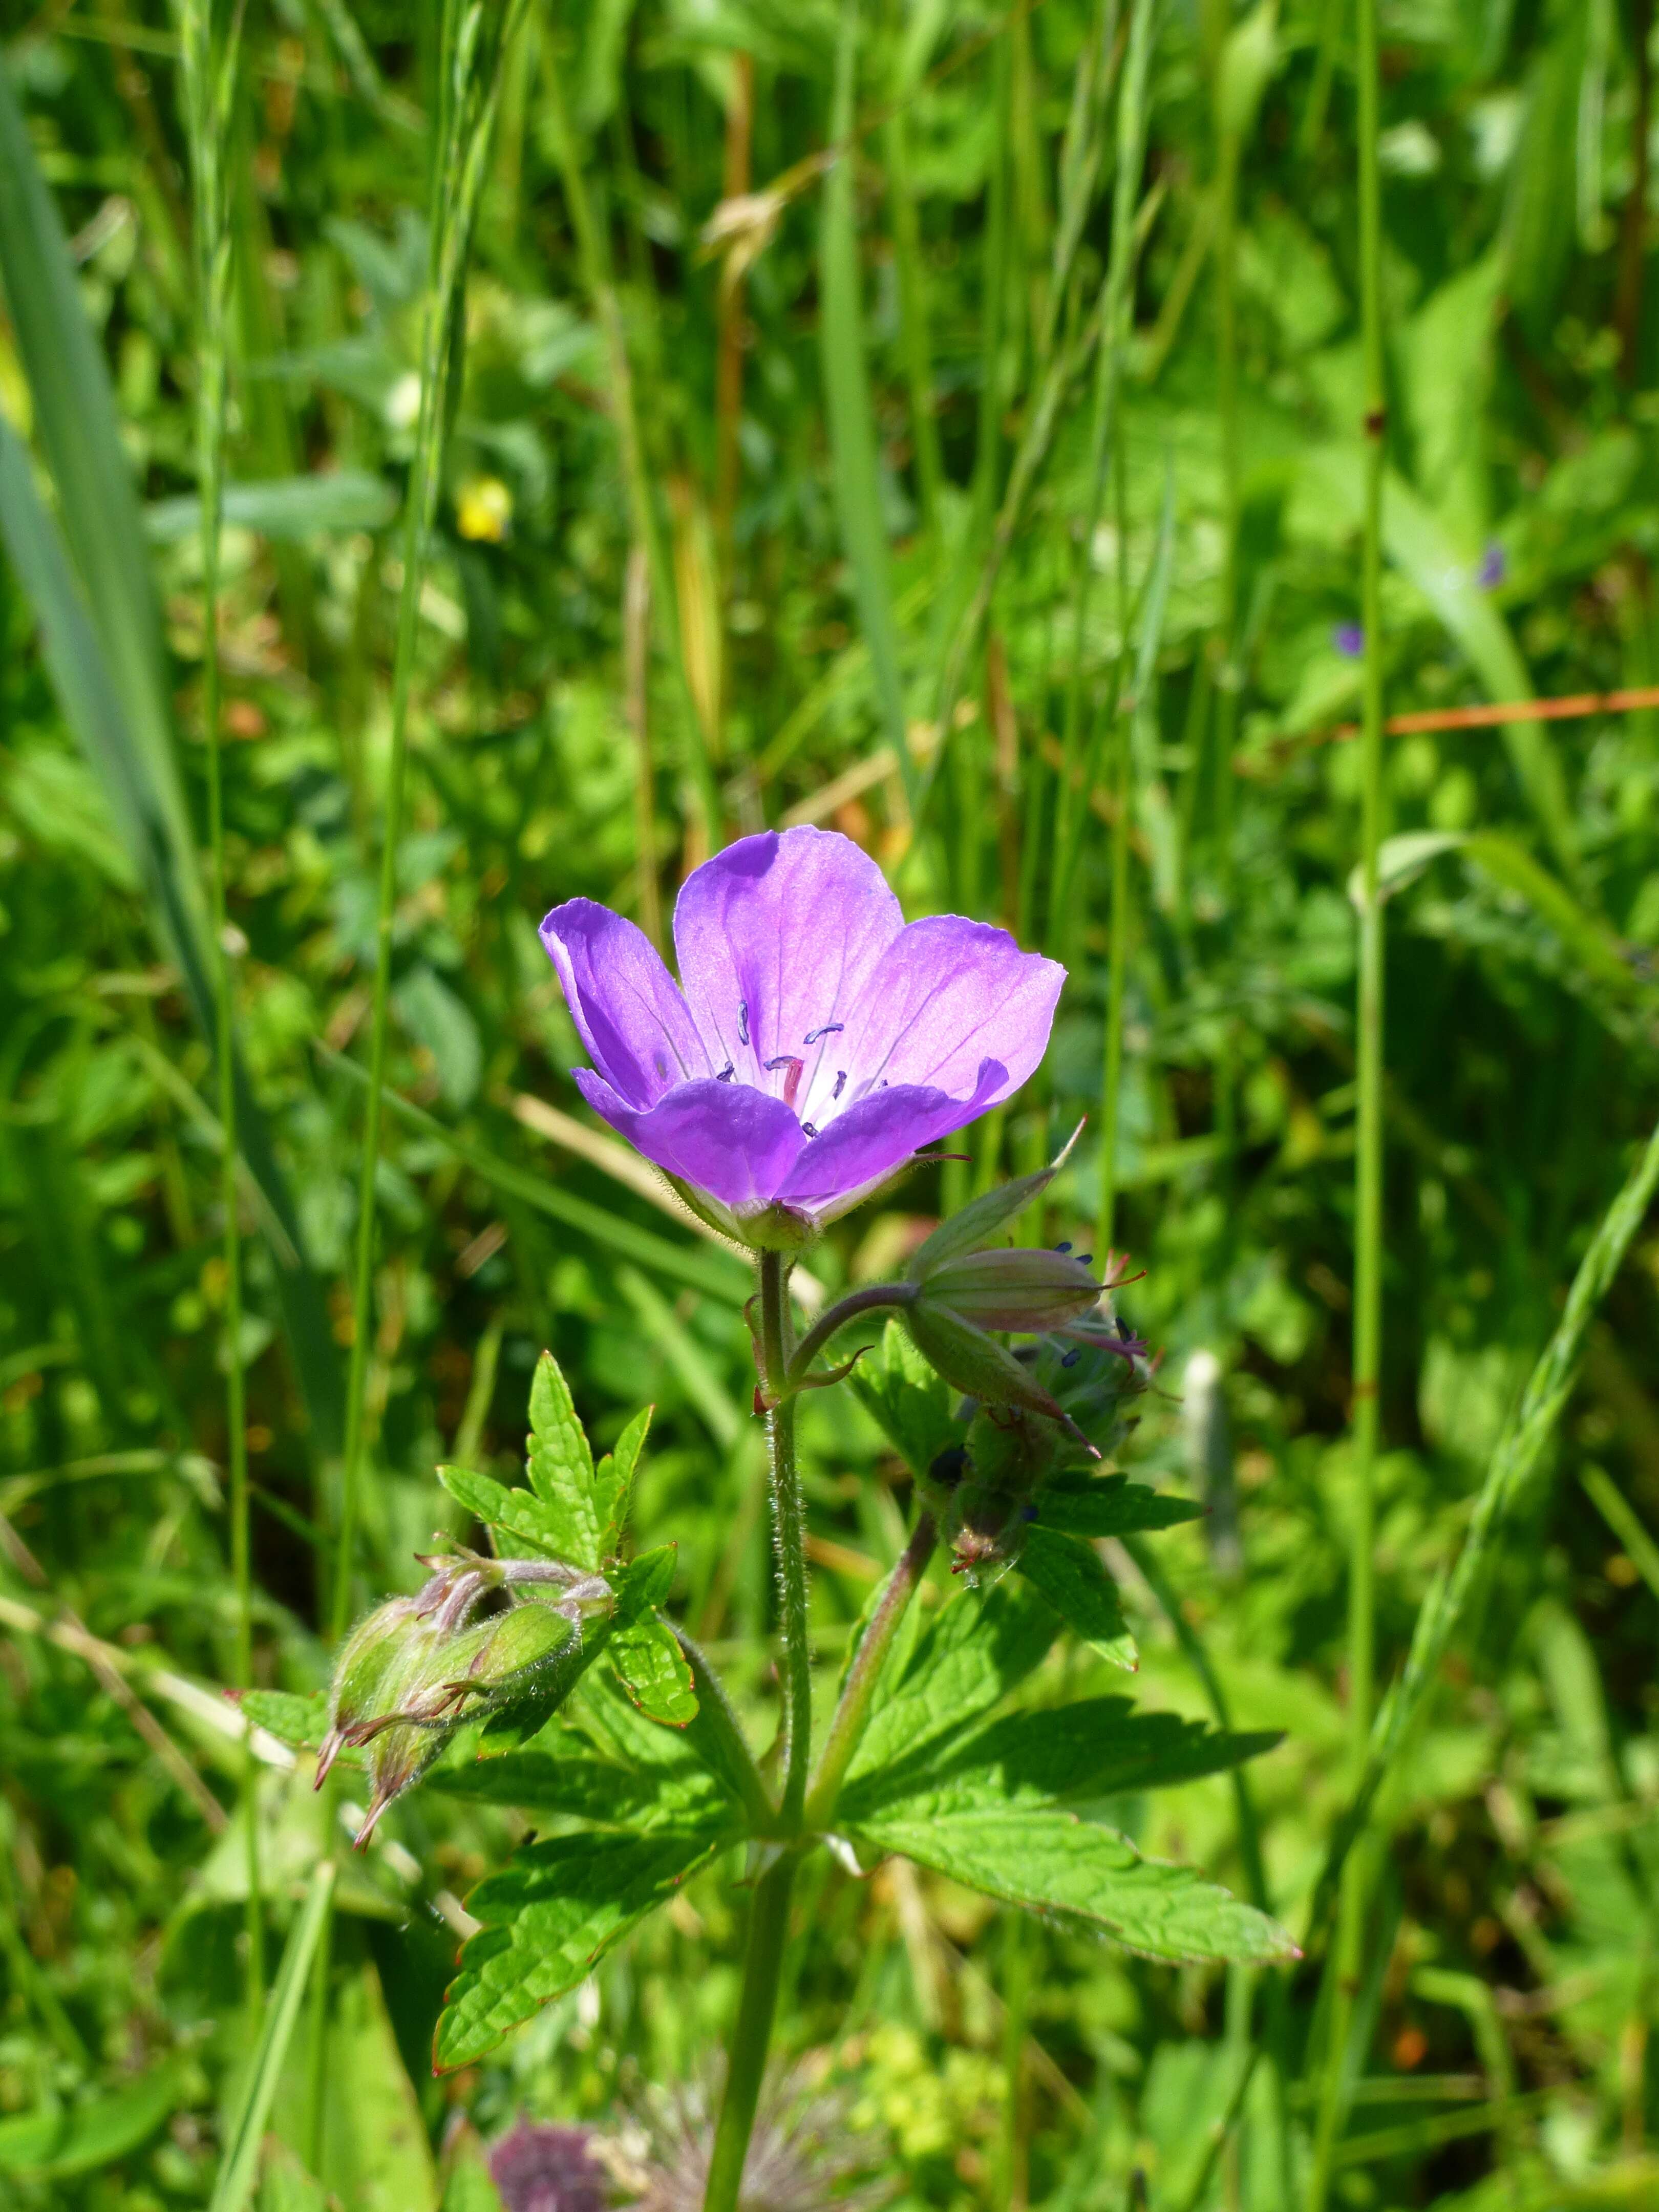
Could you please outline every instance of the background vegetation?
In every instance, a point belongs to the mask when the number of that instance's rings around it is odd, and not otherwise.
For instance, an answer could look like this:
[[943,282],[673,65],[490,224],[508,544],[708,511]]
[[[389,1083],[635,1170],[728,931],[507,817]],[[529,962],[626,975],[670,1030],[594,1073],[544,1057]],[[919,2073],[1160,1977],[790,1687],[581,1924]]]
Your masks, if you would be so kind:
[[[912,909],[1002,921],[1071,966],[1043,1077],[974,1138],[970,1159],[839,1225],[812,1263],[830,1288],[887,1265],[975,1181],[1032,1166],[1091,1115],[1044,1232],[1091,1243],[1105,1231],[1146,1271],[1120,1300],[1158,1346],[1130,1466],[1202,1496],[1209,1519],[1117,1565],[1141,1643],[1146,1700],[1287,1740],[1248,1771],[1262,1877],[1307,1964],[1279,1988],[1272,2062],[1252,2071],[1244,1978],[1151,1967],[895,1866],[799,1899],[781,2042],[847,2084],[907,2204],[1276,2208],[1286,2202],[1274,2100],[1304,2148],[1335,2080],[1334,2199],[1354,2206],[1659,2203],[1659,1235],[1644,1231],[1595,1323],[1552,1454],[1440,1674],[1429,1723],[1372,1820],[1353,2033],[1332,2059],[1318,2003],[1333,1824],[1347,1800],[1348,1547],[1363,1486],[1351,1447],[1356,926],[1347,891],[1360,846],[1360,324],[1354,26],[1340,0],[548,0],[489,16],[473,77],[452,70],[459,10],[252,0],[222,114],[182,67],[198,12],[139,0],[0,6],[0,2194],[8,2203],[138,2210],[207,2203],[251,2044],[249,1946],[279,1951],[319,1852],[337,1846],[279,1746],[256,1759],[262,1898],[250,1910],[235,1712],[218,1686],[325,1680],[332,1627],[385,1589],[451,1511],[433,1476],[441,1458],[500,1472],[515,1464],[532,1364],[551,1345],[599,1440],[644,1395],[659,1407],[637,1517],[642,1541],[679,1539],[678,1604],[757,1714],[776,1701],[739,1267],[665,1212],[576,1100],[580,1052],[534,929],[556,900],[586,893],[660,931],[680,875],[716,841],[809,819],[842,830],[888,866]],[[1387,416],[1380,647],[1391,714],[1644,686],[1659,680],[1659,288],[1650,280],[1650,0],[1385,0],[1381,12],[1382,305]],[[1386,1200],[1376,1478],[1377,1671],[1396,1671],[1522,1385],[1658,1103],[1659,706],[1392,736],[1384,780]],[[299,2028],[270,2109],[272,2205],[313,2203],[296,2161],[350,2207],[435,2203],[459,2120],[611,2119],[651,2086],[699,2077],[735,1990],[741,1893],[704,1876],[648,1934],[494,2059],[434,2081],[430,2034],[465,1897],[511,1841],[496,1814],[416,1796],[342,1870],[324,2001]],[[902,1539],[906,1490],[847,1394],[804,1416],[817,1631],[826,1668]],[[407,703],[407,775],[391,874],[387,1097],[368,1328],[354,1321],[354,1251],[379,877],[393,745]],[[1256,1881],[1228,1779],[1117,1806],[1132,1834],[1248,1892]],[[216,626],[204,596],[198,473],[227,356],[228,480]],[[240,1097],[215,1079],[213,785],[222,739],[224,969],[246,1074]],[[433,162],[471,132],[483,163],[471,258]],[[400,526],[417,444],[443,453],[429,556]],[[348,1368],[356,1350],[366,1419],[346,1504]],[[240,1124],[231,1182],[244,1282],[225,1242],[227,1110]],[[245,1377],[246,1492],[228,1424],[228,1374]],[[217,152],[228,259],[203,252]],[[239,1505],[251,1508],[246,1650]]]

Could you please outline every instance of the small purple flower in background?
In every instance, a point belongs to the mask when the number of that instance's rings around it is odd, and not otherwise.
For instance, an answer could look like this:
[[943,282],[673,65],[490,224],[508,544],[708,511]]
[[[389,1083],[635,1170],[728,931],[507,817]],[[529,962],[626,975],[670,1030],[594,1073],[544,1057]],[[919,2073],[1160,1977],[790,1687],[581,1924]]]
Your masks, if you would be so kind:
[[742,839],[696,870],[681,890],[672,922],[681,988],[635,925],[588,899],[572,900],[549,913],[540,932],[594,1067],[574,1077],[593,1109],[663,1170],[699,1210],[754,1243],[793,1247],[857,1203],[926,1147],[994,1107],[1027,1080],[1045,1052],[1065,969],[1019,947],[1002,929],[948,915],[908,924],[876,864],[846,836],[804,827]]
[[1507,571],[1506,557],[1502,545],[1494,539],[1487,542],[1475,579],[1482,589],[1492,592],[1504,584]]
[[590,2131],[585,2128],[537,2124],[523,2119],[494,2147],[489,2157],[490,2172],[506,2212],[607,2212],[609,2176],[591,2154]]
[[1344,658],[1357,659],[1362,657],[1364,650],[1364,633],[1362,626],[1358,623],[1349,622],[1336,625],[1331,634],[1333,646],[1337,653]]

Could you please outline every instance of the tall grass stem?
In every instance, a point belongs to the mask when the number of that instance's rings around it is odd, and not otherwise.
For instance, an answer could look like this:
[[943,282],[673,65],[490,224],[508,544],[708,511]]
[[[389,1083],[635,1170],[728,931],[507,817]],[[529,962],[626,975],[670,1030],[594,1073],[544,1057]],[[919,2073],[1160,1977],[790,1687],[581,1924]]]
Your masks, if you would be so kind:
[[[235,1607],[234,1682],[244,1688],[252,1683],[252,1619],[238,1116],[235,1049],[234,938],[228,924],[221,683],[221,563],[228,375],[228,351],[234,245],[223,155],[230,134],[242,20],[241,0],[234,0],[228,24],[216,27],[214,0],[180,0],[179,15],[193,207],[198,344],[196,430],[199,502],[203,648],[202,709],[207,771],[215,1048],[218,1111],[223,1135],[220,1156],[230,1539]],[[242,1784],[246,1877],[246,1981],[250,2011],[257,2022],[264,1999],[264,1905],[260,1865],[257,1763],[249,1738]]]
[[[1359,904],[1352,1379],[1352,1492],[1348,1603],[1348,1738],[1357,1784],[1364,1772],[1372,1725],[1375,1662],[1375,1470],[1380,1422],[1384,1104],[1384,946],[1377,860],[1383,827],[1382,743],[1382,532],[1386,413],[1382,320],[1377,0],[1357,0],[1358,157],[1365,453],[1361,590],[1364,650],[1361,749],[1362,804]],[[1310,2197],[1312,2212],[1322,2212],[1330,2189],[1335,2141],[1343,2122],[1348,2040],[1363,1960],[1369,1850],[1352,1853],[1345,1874],[1336,1939],[1328,1965],[1330,1997]]]

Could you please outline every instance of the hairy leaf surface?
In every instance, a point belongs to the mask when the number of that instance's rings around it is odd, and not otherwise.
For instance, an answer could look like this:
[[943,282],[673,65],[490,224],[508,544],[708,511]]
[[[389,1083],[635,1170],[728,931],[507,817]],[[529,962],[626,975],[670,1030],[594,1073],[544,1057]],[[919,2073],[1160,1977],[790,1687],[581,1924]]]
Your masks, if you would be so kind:
[[946,1606],[919,1642],[900,1680],[878,1690],[875,1711],[848,1771],[849,1779],[917,1761],[933,1744],[961,1733],[967,1724],[986,1713],[1040,1663],[1059,1630],[1054,1612],[1034,1592],[1006,1581],[985,1595],[964,1589]]
[[1261,1961],[1294,1957],[1294,1946],[1274,1922],[1188,1869],[1141,1858],[1123,1837],[1061,1811],[1012,1808],[910,1818],[894,1814],[860,1822],[853,1831],[854,1842],[904,1856],[1007,1903],[1088,1923],[1101,1929],[1127,1948],[1167,1962]]
[[527,1443],[527,1470],[532,1488],[549,1510],[548,1526],[560,1557],[577,1565],[597,1570],[603,1557],[601,1517],[597,1500],[592,1454],[562,1373],[550,1351],[544,1351],[537,1364],[530,1399],[531,1432]]
[[475,2062],[543,2005],[581,1982],[598,1959],[712,1859],[719,1845],[704,1836],[676,1833],[640,1837],[579,1835],[546,1840],[520,1852],[507,1869],[480,1883],[465,1902],[483,1928],[466,1942],[436,2035],[434,2063],[441,2073]]
[[1042,1528],[1080,1537],[1098,1538],[1163,1529],[1203,1517],[1204,1508],[1194,1501],[1159,1492],[1121,1474],[1096,1478],[1079,1471],[1061,1472],[1041,1491],[1037,1499],[1037,1523]]
[[1030,1528],[1018,1560],[1019,1570],[1079,1636],[1109,1662],[1133,1672],[1138,1664],[1136,1649],[1122,1613],[1118,1590],[1097,1553],[1085,1542],[1042,1526]]

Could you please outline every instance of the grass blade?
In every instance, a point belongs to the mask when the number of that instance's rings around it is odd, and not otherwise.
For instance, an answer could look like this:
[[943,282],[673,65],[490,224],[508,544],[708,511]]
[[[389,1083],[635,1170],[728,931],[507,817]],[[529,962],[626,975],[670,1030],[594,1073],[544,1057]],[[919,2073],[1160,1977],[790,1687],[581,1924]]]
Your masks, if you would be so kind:
[[323,1859],[315,1866],[301,1907],[289,1936],[252,2066],[227,2130],[227,2147],[210,2201],[210,2212],[243,2212],[253,2189],[262,2137],[297,2019],[309,1972],[332,1897],[336,1869],[332,1859]]
[[919,798],[917,773],[905,737],[905,714],[888,543],[879,499],[877,437],[864,344],[854,200],[853,122],[859,31],[858,0],[842,0],[830,139],[842,149],[824,183],[820,242],[821,332],[823,379],[837,516],[853,577],[860,618],[870,656],[877,700],[886,735],[897,759],[913,815]]

